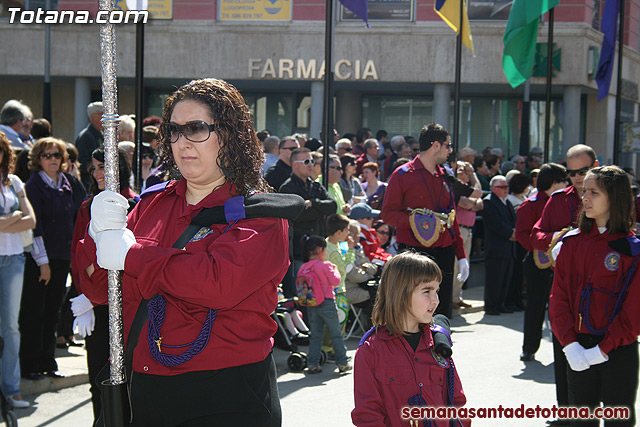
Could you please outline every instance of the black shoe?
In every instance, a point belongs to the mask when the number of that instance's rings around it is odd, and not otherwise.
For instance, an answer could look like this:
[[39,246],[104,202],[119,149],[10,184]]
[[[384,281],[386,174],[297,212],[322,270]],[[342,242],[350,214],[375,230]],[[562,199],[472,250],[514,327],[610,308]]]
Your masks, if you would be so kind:
[[83,344],[75,342],[72,337],[65,337],[66,344],[70,347],[82,347],[83,345]]
[[43,374],[46,376],[52,378],[65,378],[65,376],[57,373],[58,372],[52,371],[48,371]]
[[534,353],[524,352],[520,354],[520,360],[524,362],[528,362],[533,361],[535,360],[534,355]]
[[500,312],[496,310],[486,309],[485,310],[485,315],[497,316],[500,315]]
[[69,345],[70,344],[64,343],[56,343],[56,348],[61,349],[67,349]]
[[513,312],[520,312],[524,311],[524,307],[521,305],[509,305],[505,307],[507,308],[507,309],[512,311]]
[[37,380],[43,379],[44,377],[44,375],[43,374],[34,372],[35,373],[30,373],[24,374],[23,373],[22,378],[34,381]]
[[554,420],[550,420],[546,421],[546,424],[550,426],[570,426],[571,424],[570,420],[564,419],[556,419]]
[[510,309],[506,307],[502,307],[497,310],[501,313],[505,313],[510,314],[508,313],[513,313],[513,310]]

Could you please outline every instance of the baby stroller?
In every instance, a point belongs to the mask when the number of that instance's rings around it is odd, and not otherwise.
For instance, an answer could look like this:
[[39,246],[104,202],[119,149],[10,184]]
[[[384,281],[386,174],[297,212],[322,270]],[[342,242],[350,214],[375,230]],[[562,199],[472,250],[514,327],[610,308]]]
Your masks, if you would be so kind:
[[[5,422],[7,427],[17,427],[17,417],[13,411],[13,407],[9,401],[9,400],[2,390],[0,388],[0,411]],[[0,359],[2,356],[4,345],[4,340],[0,336]]]
[[[288,309],[285,305],[296,301],[298,297],[293,297],[279,300],[276,310],[271,316],[279,327],[274,336],[275,344],[280,348],[291,351],[287,361],[288,368],[294,371],[303,371],[307,366],[307,357],[306,353],[298,351],[298,347],[283,324],[283,318]],[[322,365],[326,362],[327,356],[326,352],[322,349],[320,363]],[[308,338],[305,344],[303,341],[301,344],[308,345]]]

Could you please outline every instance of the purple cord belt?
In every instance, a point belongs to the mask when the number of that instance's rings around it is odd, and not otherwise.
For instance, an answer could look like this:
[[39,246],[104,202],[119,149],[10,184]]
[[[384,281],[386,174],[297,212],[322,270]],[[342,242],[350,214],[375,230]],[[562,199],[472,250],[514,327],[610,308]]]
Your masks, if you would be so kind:
[[[162,343],[162,337],[160,331],[165,318],[167,301],[164,296],[158,295],[150,300],[148,304],[149,319],[148,322],[148,342],[150,353],[155,360],[165,366],[170,367],[178,366],[190,360],[202,351],[207,345],[211,335],[211,331],[217,314],[217,310],[210,309],[199,334],[196,339],[188,343],[179,345],[170,345]],[[162,347],[169,348],[181,348],[188,347],[183,353],[176,355],[167,354],[162,352]]]

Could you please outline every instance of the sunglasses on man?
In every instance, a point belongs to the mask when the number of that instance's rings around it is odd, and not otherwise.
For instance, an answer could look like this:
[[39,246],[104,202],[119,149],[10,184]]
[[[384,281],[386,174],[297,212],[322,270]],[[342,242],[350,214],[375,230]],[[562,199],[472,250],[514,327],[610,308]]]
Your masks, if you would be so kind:
[[293,162],[298,163],[302,163],[306,166],[310,165],[308,164],[315,165],[315,160],[311,159],[305,159],[303,160],[296,160]]
[[592,167],[593,166],[589,166],[574,170],[567,169],[567,173],[570,177],[574,177],[577,175],[585,176]]

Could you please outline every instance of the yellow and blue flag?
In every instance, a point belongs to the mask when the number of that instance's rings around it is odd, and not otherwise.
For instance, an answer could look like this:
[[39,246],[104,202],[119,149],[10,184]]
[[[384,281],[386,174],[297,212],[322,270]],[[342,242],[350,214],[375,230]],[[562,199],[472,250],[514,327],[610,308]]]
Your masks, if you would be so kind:
[[467,12],[465,0],[435,0],[434,5],[434,10],[458,35],[460,27],[460,8],[462,3],[463,11],[462,36],[462,42],[475,56],[472,38]]

